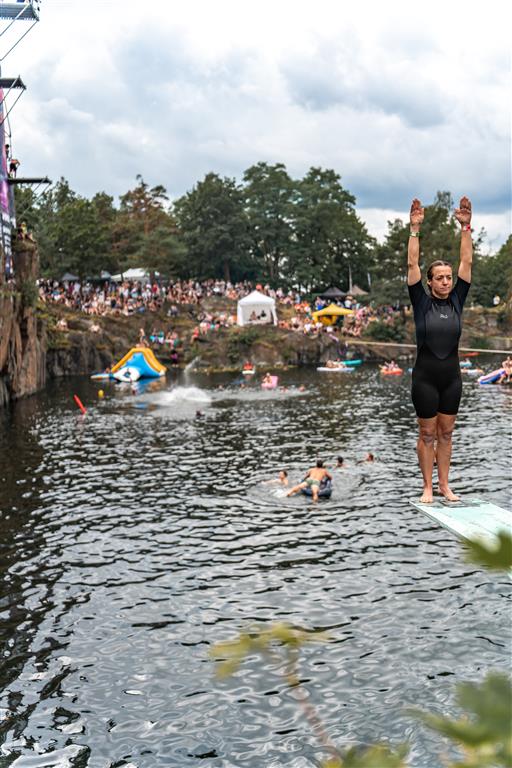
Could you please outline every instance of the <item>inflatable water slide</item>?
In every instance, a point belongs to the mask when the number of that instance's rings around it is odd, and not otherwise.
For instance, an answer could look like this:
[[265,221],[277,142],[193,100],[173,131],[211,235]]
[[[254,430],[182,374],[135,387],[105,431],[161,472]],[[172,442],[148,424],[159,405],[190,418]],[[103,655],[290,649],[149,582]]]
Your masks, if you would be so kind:
[[91,378],[95,379],[112,378],[122,381],[134,381],[140,378],[155,378],[165,376],[166,370],[165,366],[159,362],[151,349],[144,347],[134,347],[117,363],[113,366],[110,372],[99,374],[94,374]]

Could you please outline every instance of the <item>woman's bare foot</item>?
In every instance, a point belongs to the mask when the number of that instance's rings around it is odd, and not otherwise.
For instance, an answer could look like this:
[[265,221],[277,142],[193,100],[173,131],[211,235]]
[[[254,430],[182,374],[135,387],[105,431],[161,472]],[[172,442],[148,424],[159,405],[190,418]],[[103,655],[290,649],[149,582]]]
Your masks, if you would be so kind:
[[448,486],[444,487],[439,486],[439,491],[444,498],[449,501],[452,502],[460,501],[460,497],[453,493],[449,487]]
[[420,499],[420,503],[432,503],[433,501],[433,493],[432,489],[424,489],[422,495]]

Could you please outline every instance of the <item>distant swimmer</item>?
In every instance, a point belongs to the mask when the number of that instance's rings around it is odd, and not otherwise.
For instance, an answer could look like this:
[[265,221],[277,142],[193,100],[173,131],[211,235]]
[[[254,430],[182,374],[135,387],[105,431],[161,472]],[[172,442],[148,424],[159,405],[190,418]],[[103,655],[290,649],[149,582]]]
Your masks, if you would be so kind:
[[452,267],[446,262],[439,260],[433,262],[427,270],[428,293],[422,285],[420,267],[420,231],[424,218],[424,211],[418,198],[413,200],[410,213],[410,235],[408,243],[408,285],[416,329],[417,355],[412,374],[412,399],[418,419],[419,429],[417,452],[423,480],[423,491],[420,502],[433,503],[433,473],[435,446],[437,440],[437,460],[439,491],[449,501],[458,501],[459,497],[451,491],[448,481],[452,448],[452,436],[462,391],[462,381],[458,352],[458,345],[461,333],[463,307],[470,287],[473,246],[471,234],[472,208],[468,198],[464,196],[454,214],[461,227],[460,258],[457,282],[453,287]]
[[367,463],[371,463],[375,461],[375,457],[373,453],[368,451],[364,459],[362,459],[358,460],[357,464]]
[[337,459],[335,467],[335,469],[342,469],[346,467],[345,462],[343,456],[338,456]]
[[322,481],[327,479],[332,481],[332,475],[323,467],[323,463],[321,460],[317,460],[315,467],[309,469],[306,474],[304,481],[291,489],[287,494],[287,496],[291,496],[305,488],[309,487],[314,501],[318,502],[318,495]]
[[495,383],[498,384],[510,383],[512,380],[512,358],[509,356],[501,363],[503,371]]
[[279,484],[285,486],[287,486],[289,482],[288,476],[288,472],[285,470],[280,470],[277,477],[264,482],[267,484]]

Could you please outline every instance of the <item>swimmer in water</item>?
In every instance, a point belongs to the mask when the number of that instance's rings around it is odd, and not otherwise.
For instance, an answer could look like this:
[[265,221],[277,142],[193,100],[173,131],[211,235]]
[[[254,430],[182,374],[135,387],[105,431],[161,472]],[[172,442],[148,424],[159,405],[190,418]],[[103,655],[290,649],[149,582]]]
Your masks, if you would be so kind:
[[448,481],[452,449],[452,436],[462,391],[462,380],[458,355],[458,344],[460,339],[463,307],[470,287],[473,246],[471,234],[472,203],[464,196],[454,214],[461,227],[460,260],[455,286],[453,285],[452,268],[447,262],[439,260],[433,262],[427,270],[427,292],[422,285],[420,267],[420,231],[424,218],[424,211],[418,198],[412,201],[410,216],[410,235],[408,243],[408,289],[413,310],[416,329],[417,355],[412,374],[412,399],[418,419],[419,430],[417,453],[423,480],[423,491],[420,502],[433,503],[433,470],[436,445],[439,491],[449,501],[458,501],[459,497],[450,489]]
[[277,478],[271,479],[265,482],[265,484],[279,484],[287,487],[289,481],[288,478],[288,472],[285,470],[281,470],[278,474]]

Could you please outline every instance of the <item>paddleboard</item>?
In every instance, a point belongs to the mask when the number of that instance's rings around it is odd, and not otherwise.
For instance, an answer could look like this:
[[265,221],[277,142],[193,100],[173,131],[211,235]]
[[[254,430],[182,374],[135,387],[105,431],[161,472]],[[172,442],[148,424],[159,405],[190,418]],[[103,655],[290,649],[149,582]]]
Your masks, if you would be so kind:
[[433,503],[429,504],[414,501],[410,502],[414,507],[435,521],[461,538],[466,540],[483,539],[490,541],[495,541],[498,533],[503,530],[512,536],[512,513],[496,505],[477,498],[472,498],[457,502],[435,499]]

